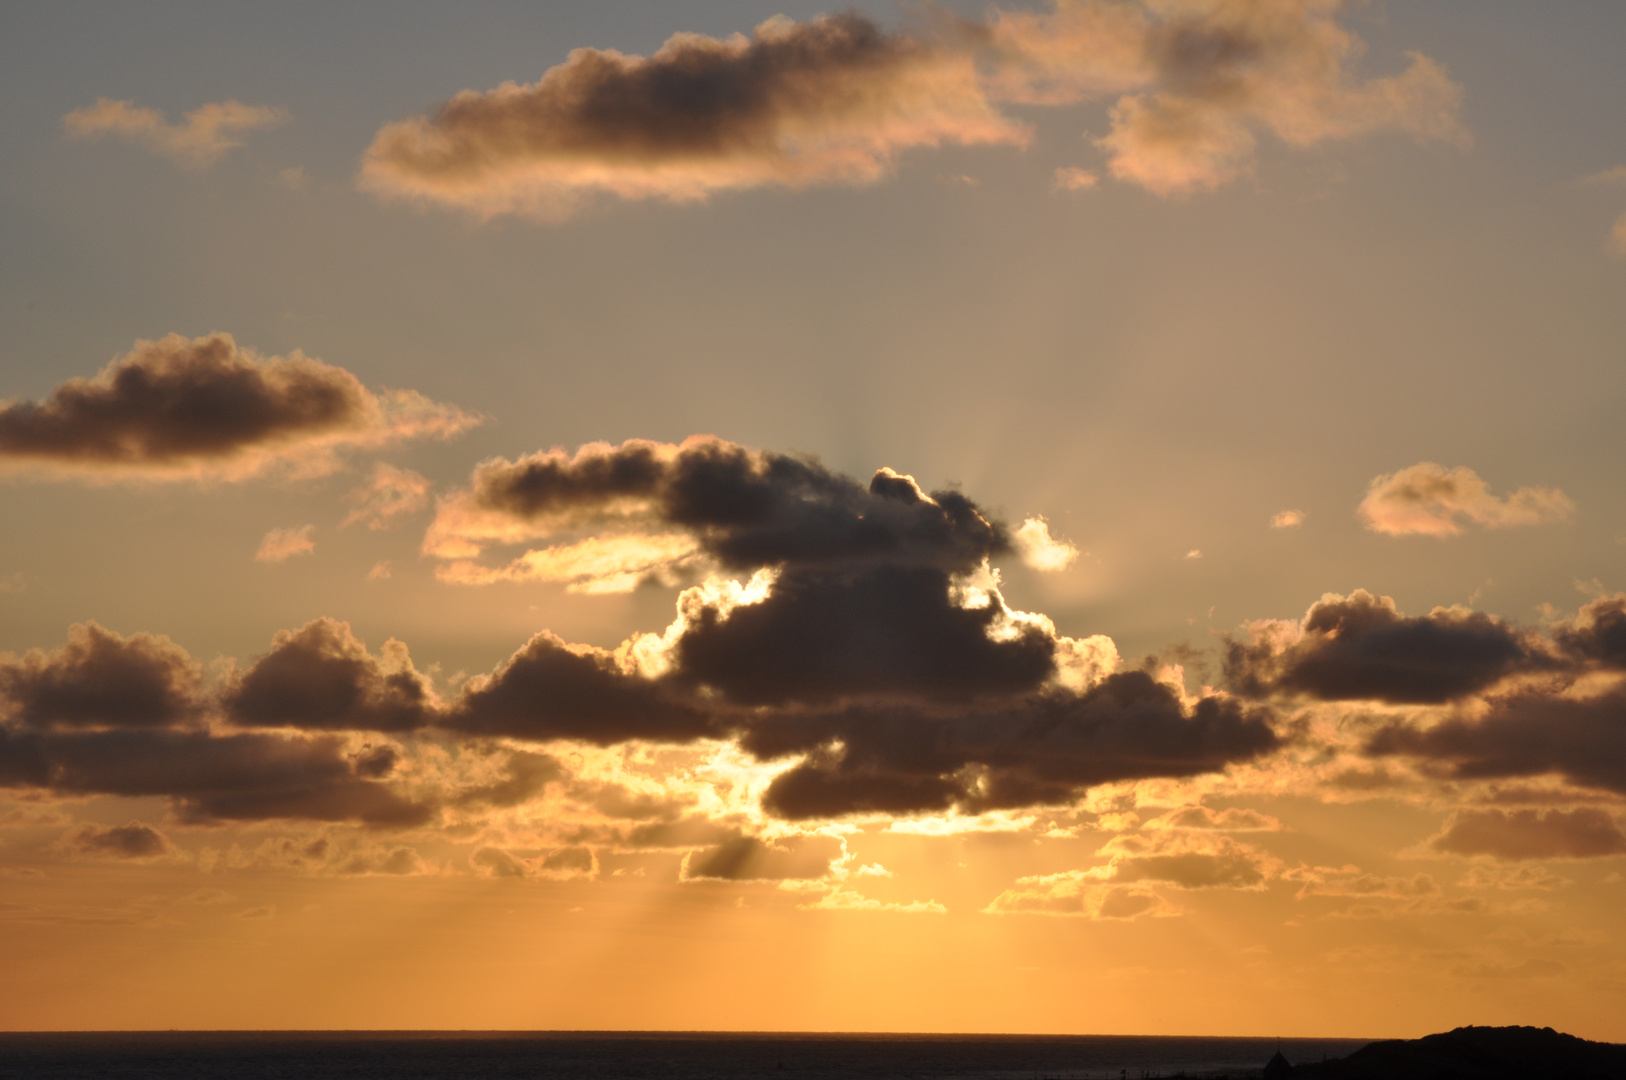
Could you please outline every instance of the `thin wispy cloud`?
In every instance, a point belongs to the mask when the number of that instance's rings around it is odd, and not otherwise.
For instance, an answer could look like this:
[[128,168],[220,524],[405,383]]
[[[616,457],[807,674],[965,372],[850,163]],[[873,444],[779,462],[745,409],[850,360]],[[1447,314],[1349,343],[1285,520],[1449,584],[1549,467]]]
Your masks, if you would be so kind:
[[290,114],[284,108],[246,105],[234,100],[206,104],[185,114],[183,123],[171,123],[156,109],[136,105],[133,101],[99,98],[93,105],[70,112],[62,118],[68,135],[82,140],[110,136],[137,144],[183,166],[201,168],[216,163],[231,150],[245,145],[245,133],[286,124]]

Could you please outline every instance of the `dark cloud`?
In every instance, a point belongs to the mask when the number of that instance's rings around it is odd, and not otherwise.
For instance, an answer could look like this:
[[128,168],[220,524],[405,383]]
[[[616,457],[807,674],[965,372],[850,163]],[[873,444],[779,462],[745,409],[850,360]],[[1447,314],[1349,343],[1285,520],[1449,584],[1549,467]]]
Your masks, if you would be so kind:
[[390,124],[378,133],[363,163],[362,183],[381,194],[461,206],[484,215],[516,211],[547,217],[565,216],[583,192],[603,191],[629,198],[696,199],[727,188],[877,179],[900,150],[911,146],[1024,141],[1024,129],[999,116],[983,98],[970,57],[949,53],[908,35],[887,33],[865,16],[849,13],[798,23],[778,17],[760,25],[749,39],[677,35],[650,58],[579,48],[534,84],[458,94],[433,115]]
[[1581,660],[1619,669],[1626,669],[1626,593],[1602,597],[1582,607],[1576,619],[1559,624],[1553,628],[1553,639],[1566,653]]
[[1575,785],[1626,794],[1626,688],[1617,687],[1596,697],[1571,697],[1535,690],[1493,699],[1481,717],[1456,716],[1424,729],[1409,723],[1392,723],[1376,731],[1367,741],[1364,751],[1373,756],[1405,756],[1417,760],[1426,769],[1465,779],[1494,779],[1558,774]]
[[806,753],[808,758],[773,780],[763,802],[771,813],[794,819],[872,812],[904,813],[959,808],[973,810],[1067,803],[1091,785],[1121,780],[1190,776],[1219,770],[1271,750],[1279,743],[1264,712],[1227,699],[1205,698],[1188,713],[1172,690],[1140,671],[1113,675],[1083,694],[1036,695],[981,709],[945,710],[864,705],[820,713],[781,713],[760,718],[741,735],[742,747],[764,759]]
[[730,701],[750,705],[821,702],[861,695],[902,695],[926,701],[963,701],[983,696],[1018,694],[1036,689],[1055,672],[1055,638],[1050,632],[1030,624],[1015,625],[1010,635],[996,639],[989,633],[1005,612],[998,601],[979,607],[960,606],[952,599],[950,575],[934,566],[881,565],[852,571],[817,568],[782,572],[764,601],[734,607],[725,617],[716,607],[698,607],[675,646],[675,679],[711,687]]
[[460,805],[487,805],[498,808],[507,808],[522,804],[541,792],[549,783],[565,779],[568,774],[562,764],[550,755],[525,751],[514,751],[507,756],[503,778],[462,790],[454,800]]
[[131,821],[128,825],[111,827],[85,823],[70,831],[64,839],[66,845],[78,854],[129,859],[146,859],[164,855],[172,850],[172,844],[161,832],[139,821]]
[[348,753],[345,741],[336,737],[287,737],[258,733],[215,735],[201,731],[137,730],[45,733],[0,729],[0,786],[40,788],[62,795],[108,795],[168,798],[183,819],[194,821],[252,821],[285,818],[321,821],[353,821],[384,828],[423,825],[435,817],[435,806],[406,798],[380,779],[371,778],[366,754],[359,761]]
[[697,436],[677,447],[635,440],[617,447],[591,444],[572,456],[556,450],[509,462],[501,459],[483,464],[474,473],[469,491],[444,501],[424,545],[431,553],[466,552],[469,546],[501,537],[528,523],[542,536],[582,522],[643,528],[678,528],[694,534],[705,553],[729,570],[896,559],[963,573],[989,557],[1011,551],[1008,532],[957,491],[923,493],[912,479],[882,468],[866,485],[806,458],[745,448],[725,441]]
[[1555,663],[1537,640],[1490,615],[1458,609],[1438,609],[1423,618],[1399,615],[1391,599],[1357,590],[1348,597],[1330,595],[1312,606],[1301,624],[1302,636],[1284,645],[1265,632],[1248,642],[1230,641],[1226,647],[1224,674],[1235,691],[1252,697],[1276,693],[1302,694],[1322,700],[1379,700],[1394,703],[1435,704],[1484,690],[1513,673],[1552,667]]
[[766,839],[752,836],[739,836],[714,847],[693,853],[685,863],[684,880],[713,879],[735,881],[758,880],[817,880],[829,876],[832,862],[840,859],[846,853],[839,838],[817,835]]
[[1430,844],[1436,851],[1465,855],[1488,855],[1505,860],[1560,858],[1590,858],[1626,853],[1626,836],[1613,816],[1599,808],[1584,807],[1571,810],[1550,809],[1500,810],[1457,810]]
[[341,730],[408,731],[430,725],[438,714],[430,682],[413,668],[404,645],[392,639],[385,644],[383,659],[373,657],[354,636],[349,624],[322,617],[297,630],[277,633],[271,652],[260,659],[227,689],[221,703],[230,720],[242,726]]
[[476,422],[473,417],[406,392],[381,398],[368,391],[351,373],[296,353],[286,358],[262,359],[240,348],[229,334],[216,334],[191,340],[173,334],[157,342],[143,341],[92,379],[70,379],[44,401],[0,403],[0,465],[47,465],[103,474],[240,476],[258,471],[277,459],[294,459],[320,472],[340,447],[376,445],[406,437],[453,434]]
[[0,714],[14,723],[33,728],[72,728],[105,727],[154,728],[189,723],[200,716],[204,704],[200,696],[201,669],[185,652],[166,637],[139,633],[126,638],[90,622],[70,627],[67,644],[51,652],[32,650],[20,658],[0,658]]
[[523,862],[501,849],[487,846],[479,848],[471,854],[469,861],[472,868],[483,875],[499,878],[524,878],[528,872]]
[[501,735],[537,740],[578,739],[603,745],[635,739],[682,743],[719,732],[709,712],[682,700],[657,681],[624,673],[608,653],[586,647],[572,648],[551,633],[538,634],[492,675],[472,681],[442,723],[446,728],[466,734]]

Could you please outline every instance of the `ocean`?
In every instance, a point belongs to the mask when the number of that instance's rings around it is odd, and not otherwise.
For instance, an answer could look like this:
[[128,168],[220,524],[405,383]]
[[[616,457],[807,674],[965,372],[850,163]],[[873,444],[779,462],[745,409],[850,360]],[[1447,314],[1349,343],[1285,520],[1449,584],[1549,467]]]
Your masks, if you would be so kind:
[[[100,1032],[92,1033],[0,1033],[0,1080],[387,1080],[744,1080],[1138,1080],[1161,1077],[1256,1077],[1279,1044],[1276,1039],[1197,1037],[536,1032]],[[1348,1055],[1370,1039],[1281,1039],[1279,1048],[1294,1064]]]

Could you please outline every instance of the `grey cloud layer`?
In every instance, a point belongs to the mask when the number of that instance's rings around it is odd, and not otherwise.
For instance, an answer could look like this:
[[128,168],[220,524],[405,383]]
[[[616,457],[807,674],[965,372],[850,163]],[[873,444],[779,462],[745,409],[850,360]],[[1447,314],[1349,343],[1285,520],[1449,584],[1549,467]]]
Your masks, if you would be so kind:
[[92,379],[70,379],[43,402],[0,402],[0,467],[44,467],[109,477],[121,475],[233,477],[252,474],[278,462],[317,472],[331,468],[334,454],[347,448],[374,447],[413,437],[448,437],[471,426],[478,418],[406,391],[375,395],[348,372],[296,353],[286,358],[263,359],[239,347],[229,334],[217,334],[190,340],[175,334],[156,342],[143,341]]
[[432,116],[402,120],[380,130],[362,162],[361,183],[380,195],[463,208],[484,216],[512,212],[559,219],[595,191],[625,198],[700,199],[715,191],[748,187],[877,180],[905,148],[945,144],[1025,144],[1029,130],[1000,111],[1002,103],[1061,105],[1116,95],[1109,134],[1097,140],[1115,177],[1166,196],[1213,188],[1249,170],[1260,130],[1298,147],[1389,129],[1419,139],[1466,140],[1457,119],[1462,92],[1435,63],[1417,54],[1399,75],[1363,80],[1350,71],[1363,44],[1337,22],[1342,4],[1281,0],[1063,0],[1041,10],[992,10],[985,22],[959,20],[928,9],[919,26],[893,32],[854,12],[800,23],[779,17],[727,40],[678,33],[650,58],[579,48],[535,83],[459,93]]

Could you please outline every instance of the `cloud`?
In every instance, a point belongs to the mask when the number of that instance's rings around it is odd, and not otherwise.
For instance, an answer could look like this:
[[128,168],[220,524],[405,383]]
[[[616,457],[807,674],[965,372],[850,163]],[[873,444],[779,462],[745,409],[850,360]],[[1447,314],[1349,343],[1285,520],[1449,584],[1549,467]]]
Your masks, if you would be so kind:
[[1410,903],[1437,900],[1442,889],[1430,874],[1417,874],[1410,877],[1377,875],[1363,872],[1353,866],[1339,868],[1296,868],[1282,874],[1286,879],[1303,883],[1297,894],[1298,900],[1314,896],[1404,901]]
[[370,530],[386,530],[400,523],[402,519],[418,514],[428,508],[431,483],[428,478],[414,471],[397,468],[378,461],[368,482],[350,493],[349,500],[356,506],[341,522],[341,529],[354,524],[365,524]]
[[405,797],[379,778],[374,757],[353,754],[346,740],[332,736],[309,738],[260,733],[219,735],[204,731],[136,730],[37,732],[0,727],[0,786],[32,788],[72,796],[105,795],[166,798],[184,821],[263,821],[284,818],[318,821],[353,821],[381,828],[423,825],[434,817],[435,806]]
[[774,779],[763,797],[765,810],[794,820],[862,813],[914,813],[957,809],[968,811],[1071,803],[1089,786],[1120,780],[1188,776],[1217,771],[1272,750],[1278,742],[1264,715],[1221,698],[1204,698],[1188,711],[1169,688],[1139,671],[1111,675],[1083,694],[1059,693],[1015,698],[971,708],[868,705],[820,713],[789,711],[757,717],[739,738],[743,748],[764,760],[801,753],[806,758]]
[[[776,16],[747,36],[674,35],[650,58],[579,48],[535,83],[459,93],[432,115],[410,118],[381,128],[364,158],[358,183],[382,197],[462,209],[484,217],[514,212],[552,221],[567,217],[595,195],[688,202],[730,189],[878,181],[906,149],[946,145],[1027,145],[1031,131],[1001,111],[1002,104],[1067,106],[1116,95],[1109,134],[1096,140],[1114,177],[1166,196],[1211,189],[1251,170],[1260,132],[1299,148],[1391,130],[1425,141],[1467,142],[1458,118],[1462,90],[1429,58],[1414,53],[1400,74],[1362,80],[1352,69],[1364,43],[1338,24],[1339,0],[1060,0],[1048,11],[993,11],[981,23],[928,10],[913,28],[890,32],[856,12],[799,23]],[[1074,189],[1092,184],[1096,172],[1074,167],[1057,173],[1058,186]]]
[[1246,808],[1229,808],[1217,811],[1207,806],[1193,805],[1176,809],[1145,822],[1143,828],[1150,830],[1212,830],[1230,832],[1278,831],[1282,828],[1281,822],[1273,816]]
[[1048,524],[1043,518],[1027,518],[1011,536],[1012,545],[1027,565],[1041,571],[1057,571],[1065,569],[1079,557],[1079,550],[1067,541],[1054,538],[1050,535]]
[[887,173],[900,151],[918,146],[1026,143],[1026,129],[997,113],[981,91],[972,56],[908,35],[887,33],[863,15],[850,13],[799,23],[780,17],[760,24],[749,38],[737,34],[721,40],[694,34],[677,34],[650,58],[579,48],[532,85],[505,84],[487,93],[464,91],[435,113],[383,127],[363,158],[361,185],[381,195],[461,208],[486,216],[513,211],[553,219],[568,215],[588,194],[604,192],[626,199],[698,200],[722,190],[762,186],[873,182]]
[[1463,521],[1491,529],[1566,521],[1573,516],[1575,504],[1559,489],[1524,487],[1503,498],[1492,495],[1487,484],[1469,467],[1450,469],[1428,461],[1389,474],[1374,478],[1356,512],[1370,530],[1390,535],[1456,536],[1463,531]]
[[315,543],[311,536],[314,526],[306,525],[301,527],[275,528],[265,534],[254,556],[256,561],[274,564],[282,563],[292,557],[313,554],[315,549]]
[[1622,258],[1626,258],[1626,213],[1623,213],[1614,223],[1609,237],[1608,246],[1611,253]]
[[1099,182],[1099,176],[1096,172],[1078,167],[1058,167],[1053,174],[1053,189],[1059,191],[1083,191],[1095,188]]
[[1626,836],[1613,816],[1600,808],[1583,807],[1576,809],[1474,810],[1466,809],[1455,811],[1428,845],[1440,853],[1467,855],[1487,855],[1507,861],[1558,858],[1592,858],[1626,853]]
[[1485,690],[1512,674],[1558,666],[1536,639],[1490,615],[1457,608],[1437,608],[1425,617],[1403,617],[1391,599],[1356,590],[1347,597],[1329,593],[1311,607],[1299,625],[1265,622],[1253,624],[1248,642],[1227,641],[1223,650],[1226,684],[1243,695],[1301,694],[1322,700],[1379,700],[1396,703],[1438,704]]
[[201,667],[167,637],[139,633],[127,638],[91,622],[71,626],[66,644],[53,651],[32,650],[21,657],[0,656],[0,718],[32,729],[109,727],[156,728],[190,723],[202,716]]
[[1557,774],[1577,786],[1626,794],[1626,728],[1619,720],[1626,712],[1626,688],[1616,685],[1601,693],[1583,697],[1539,687],[1493,698],[1475,715],[1456,715],[1424,728],[1400,720],[1386,724],[1368,738],[1362,750],[1371,756],[1408,756],[1429,771],[1464,779],[1497,779]]
[[68,135],[79,138],[96,138],[109,134],[141,145],[186,167],[205,167],[215,163],[230,150],[243,145],[242,132],[278,126],[289,120],[286,109],[242,104],[234,100],[206,104],[186,114],[184,124],[170,124],[159,110],[136,106],[133,101],[100,98],[92,105],[66,114],[62,119]]
[[693,853],[684,860],[682,878],[690,881],[710,879],[732,881],[770,880],[820,880],[830,876],[832,863],[845,856],[844,846],[838,837],[816,835],[770,838],[741,836],[716,846]]
[[1081,872],[1073,872],[1019,878],[1012,888],[1002,892],[983,910],[985,914],[1004,915],[1020,914],[1088,918],[1094,920],[1127,920],[1176,914],[1174,907],[1154,890],[1141,886],[1121,886],[1105,885]]
[[522,878],[527,876],[527,868],[524,863],[507,852],[493,847],[480,847],[472,853],[469,860],[471,866],[477,873],[496,878]]
[[1148,834],[1129,834],[1113,837],[1097,853],[1109,856],[1108,864],[1088,872],[1099,880],[1125,884],[1160,883],[1183,889],[1231,888],[1236,889],[1258,889],[1281,871],[1281,861],[1261,850],[1227,836],[1200,832],[1160,832]]
[[1574,620],[1558,623],[1552,630],[1553,641],[1565,652],[1581,661],[1594,663],[1617,670],[1626,670],[1626,592],[1600,597],[1582,607]]
[[171,842],[160,832],[134,819],[128,825],[113,827],[85,823],[70,831],[64,839],[64,844],[71,850],[82,855],[138,860],[154,858],[170,853],[173,849]]
[[344,451],[377,448],[415,438],[450,438],[478,422],[479,418],[411,391],[370,392],[351,373],[299,354],[265,359],[239,347],[228,333],[190,339],[173,334],[159,341],[142,341],[91,379],[71,378],[43,402],[0,402],[0,469],[35,469],[107,480],[122,478],[239,480],[279,466],[300,476],[332,472]]
[[1626,165],[1620,165],[1582,177],[1579,183],[1586,185],[1626,185]]
[[287,727],[330,730],[411,731],[431,724],[437,716],[438,701],[428,680],[413,667],[406,645],[392,638],[385,642],[380,658],[373,657],[345,623],[323,617],[295,631],[283,631],[274,636],[271,652],[257,660],[245,673],[232,679],[222,696],[223,713],[236,724],[252,727]]
[[571,646],[546,631],[535,636],[492,674],[469,681],[460,699],[441,722],[447,729],[477,735],[504,735],[535,740],[574,739],[605,745],[635,739],[684,743],[721,732],[709,710],[688,700],[664,683],[626,672],[608,652],[586,646]]
[[1300,527],[1307,515],[1305,511],[1294,509],[1285,509],[1273,515],[1270,521],[1270,527],[1276,529]]

